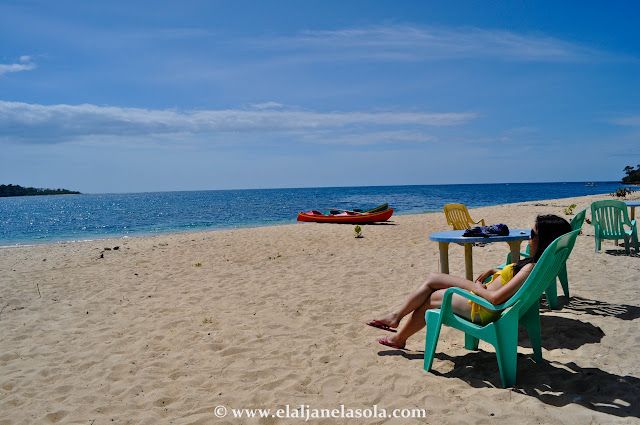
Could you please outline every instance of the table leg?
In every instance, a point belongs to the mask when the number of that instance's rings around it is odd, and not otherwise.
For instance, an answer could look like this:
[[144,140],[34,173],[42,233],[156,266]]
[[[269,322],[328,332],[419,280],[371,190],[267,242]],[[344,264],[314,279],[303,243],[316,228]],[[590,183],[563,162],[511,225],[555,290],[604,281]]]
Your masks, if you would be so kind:
[[440,260],[440,272],[442,273],[449,274],[448,250],[449,243],[443,242],[439,242]]
[[465,261],[466,279],[469,280],[473,281],[473,267],[472,252],[472,248],[473,244],[469,243],[465,243],[464,245],[465,253]]
[[511,262],[514,263],[520,260],[520,251],[521,241],[509,241],[508,243],[510,247],[511,257]]

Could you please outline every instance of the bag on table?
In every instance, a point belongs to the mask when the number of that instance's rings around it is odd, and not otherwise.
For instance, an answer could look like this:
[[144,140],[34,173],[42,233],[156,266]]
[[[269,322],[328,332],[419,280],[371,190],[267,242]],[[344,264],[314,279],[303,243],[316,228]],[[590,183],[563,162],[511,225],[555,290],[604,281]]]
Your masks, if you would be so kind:
[[498,225],[481,226],[468,229],[464,232],[462,236],[467,237],[482,237],[501,236],[505,236],[509,235],[509,230],[507,224],[496,224]]

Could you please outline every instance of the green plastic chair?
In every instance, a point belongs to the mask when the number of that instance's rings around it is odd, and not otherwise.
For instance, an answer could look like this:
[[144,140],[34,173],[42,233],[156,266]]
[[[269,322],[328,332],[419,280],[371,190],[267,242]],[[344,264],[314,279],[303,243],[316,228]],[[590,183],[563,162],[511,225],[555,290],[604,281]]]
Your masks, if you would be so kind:
[[[528,332],[536,361],[542,361],[540,318],[539,307],[539,298],[555,279],[570,254],[580,230],[575,230],[556,239],[545,251],[520,289],[505,304],[493,305],[486,300],[458,287],[446,289],[441,308],[429,310],[425,313],[426,323],[426,333],[424,369],[429,371],[432,365],[441,327],[444,324],[465,332],[465,349],[477,350],[480,339],[494,345],[503,387],[507,388],[516,384],[517,361],[518,324],[524,325]],[[500,317],[495,321],[481,326],[454,314],[451,304],[453,294],[458,294],[483,306],[493,310],[503,310]]]
[[[625,243],[625,251],[628,256],[630,253],[630,241],[633,241],[636,254],[638,251],[638,240],[636,222],[629,219],[626,202],[614,200],[605,200],[603,201],[596,201],[591,204],[592,225],[595,227],[595,252],[597,253],[601,248],[601,241],[604,239],[624,239]],[[625,224],[630,230],[624,230]]]
[[[557,293],[557,289],[556,285],[551,284],[549,288],[545,291],[545,295],[550,308],[553,309],[558,309]],[[566,298],[570,298],[566,265],[563,265],[558,274],[558,279],[561,285]],[[576,214],[573,218],[570,223],[572,230],[581,230],[586,216],[586,208]],[[511,263],[511,254],[510,251],[507,255],[507,262],[497,268],[502,268]],[[522,258],[529,258],[529,246],[527,245],[526,251],[520,253]]]

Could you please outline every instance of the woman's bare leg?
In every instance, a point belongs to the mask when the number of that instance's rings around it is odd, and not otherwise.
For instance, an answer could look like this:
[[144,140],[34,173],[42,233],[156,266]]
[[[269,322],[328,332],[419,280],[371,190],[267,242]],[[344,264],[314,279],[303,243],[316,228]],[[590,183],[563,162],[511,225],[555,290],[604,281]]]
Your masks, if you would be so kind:
[[[442,289],[446,289],[450,287],[459,287],[465,289],[472,289],[472,282],[459,277],[441,273],[430,273],[426,278],[409,297],[405,303],[392,312],[377,320],[393,328],[397,328],[400,322],[404,316],[415,311],[427,303],[431,295],[436,291]],[[424,311],[421,318],[424,322]]]
[[[404,347],[407,339],[422,329],[426,326],[425,314],[428,309],[436,308],[440,308],[444,295],[445,289],[441,289],[433,292],[426,302],[414,310],[406,323],[398,333],[391,335],[386,338],[387,342],[400,347]],[[471,308],[467,299],[456,294],[452,296],[452,305],[454,313],[469,320],[470,320]]]

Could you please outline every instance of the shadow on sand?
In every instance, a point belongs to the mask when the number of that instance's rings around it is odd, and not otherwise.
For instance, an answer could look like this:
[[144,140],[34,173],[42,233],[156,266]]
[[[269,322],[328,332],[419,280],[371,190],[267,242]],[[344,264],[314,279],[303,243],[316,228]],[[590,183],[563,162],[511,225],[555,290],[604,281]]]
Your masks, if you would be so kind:
[[[531,355],[518,353],[517,385],[512,388],[513,391],[535,398],[546,404],[559,407],[571,404],[578,404],[595,411],[620,417],[631,417],[640,418],[640,378],[618,375],[595,368],[583,368],[574,363],[548,362],[536,363]],[[453,363],[453,369],[445,374],[431,369],[431,374],[448,378],[459,378],[475,388],[501,388],[501,380],[495,353],[481,350],[468,352],[468,354],[453,357],[436,349],[435,362],[446,361]],[[574,319],[541,314],[541,326],[543,330],[543,347],[548,350],[563,349],[575,350],[581,346],[600,342],[604,334],[597,326]],[[640,309],[636,307],[615,305],[579,298],[572,298],[565,308],[572,308],[578,312],[616,317],[626,321],[638,317]],[[412,361],[410,366],[422,368],[425,353],[421,351],[386,350],[379,352],[379,356],[400,356]],[[525,329],[520,326],[519,339],[519,347],[532,347]],[[460,331],[460,343],[464,344],[464,337]]]
[[567,303],[563,296],[558,299],[563,308],[579,314],[585,314],[598,316],[613,317],[622,320],[634,320],[640,317],[640,307],[628,305],[613,304],[597,300],[592,300],[573,296]]

